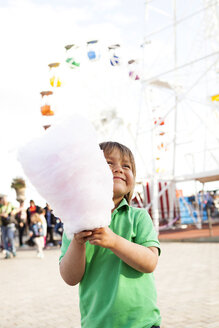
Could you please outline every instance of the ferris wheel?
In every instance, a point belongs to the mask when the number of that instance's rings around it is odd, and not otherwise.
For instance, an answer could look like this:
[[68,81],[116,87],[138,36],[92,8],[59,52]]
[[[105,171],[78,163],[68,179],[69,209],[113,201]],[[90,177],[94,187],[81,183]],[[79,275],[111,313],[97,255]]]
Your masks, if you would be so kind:
[[[46,129],[62,116],[66,116],[65,107],[72,108],[72,113],[79,112],[87,116],[93,123],[102,138],[122,138],[129,123],[129,108],[136,108],[136,100],[140,81],[138,60],[128,54],[123,46],[118,43],[107,44],[95,39],[79,44],[67,44],[62,58],[55,62],[48,64],[49,70],[48,74],[47,89],[40,92],[42,97],[41,102],[41,112],[43,120],[43,127]],[[134,135],[129,136],[134,140]]]

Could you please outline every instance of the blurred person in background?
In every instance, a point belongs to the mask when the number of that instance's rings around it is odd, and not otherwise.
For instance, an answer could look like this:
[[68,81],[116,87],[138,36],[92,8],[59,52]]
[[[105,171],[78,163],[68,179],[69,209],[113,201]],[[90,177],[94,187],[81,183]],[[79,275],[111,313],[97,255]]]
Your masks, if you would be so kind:
[[54,232],[60,236],[60,240],[58,240],[58,244],[61,245],[62,243],[62,241],[63,229],[64,231],[63,227],[63,223],[59,217],[56,217],[56,222]]
[[46,246],[47,230],[47,222],[45,216],[45,209],[44,209],[40,207],[38,211],[38,213],[40,216],[40,218],[42,222],[43,230],[44,246],[45,248]]
[[15,209],[14,208],[10,202],[8,202],[7,197],[5,194],[1,199],[0,215],[1,227],[2,236],[3,248],[5,252],[5,258],[7,259],[16,256],[16,252],[14,236],[15,230],[15,224],[16,222],[14,217],[15,213]]
[[21,247],[25,246],[23,244],[23,237],[26,227],[27,220],[27,216],[26,209],[24,207],[24,201],[22,201],[20,202],[20,206],[16,211],[16,213],[15,218],[17,222],[17,227],[19,235],[19,246]]
[[47,223],[47,245],[55,245],[56,243],[54,239],[54,231],[56,222],[56,218],[53,213],[53,211],[51,207],[48,203],[46,203],[46,207],[44,208],[45,212],[45,216]]
[[43,226],[41,218],[39,213],[33,213],[35,214],[31,215],[31,219],[29,232],[30,236],[33,240],[37,247],[37,257],[42,258],[40,259],[44,258],[43,249],[44,245],[43,230]]
[[[2,224],[1,219],[1,215],[0,217],[0,250],[3,250],[3,246],[2,235],[2,229],[1,228]],[[0,210],[1,212],[1,208],[3,205],[3,198],[1,194],[0,199]]]
[[[27,227],[29,230],[31,223],[31,216],[36,213],[38,213],[40,208],[39,206],[35,204],[35,203],[31,198],[30,202],[30,206],[27,209],[26,214],[27,212]],[[32,237],[30,235],[30,237],[26,242],[27,245],[30,246],[34,246],[35,244]]]
[[29,228],[31,220],[30,219],[32,214],[37,213],[38,213],[40,207],[38,205],[37,206],[33,200],[30,200],[30,205],[27,209],[27,223]]

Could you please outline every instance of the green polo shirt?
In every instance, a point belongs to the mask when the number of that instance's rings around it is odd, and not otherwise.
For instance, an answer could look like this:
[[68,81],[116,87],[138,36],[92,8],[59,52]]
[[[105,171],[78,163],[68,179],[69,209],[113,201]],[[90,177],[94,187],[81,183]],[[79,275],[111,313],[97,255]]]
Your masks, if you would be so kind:
[[[81,323],[81,328],[150,328],[154,325],[159,326],[161,319],[159,310],[156,304],[156,291],[153,273],[142,273],[134,269],[125,263],[110,250],[99,246],[92,245],[88,241],[86,244],[86,267],[84,275],[80,283],[79,290],[80,301]],[[124,198],[117,208],[113,211],[110,227],[115,233],[130,241],[147,247],[154,246],[158,248],[160,254],[160,245],[150,217],[146,210],[132,207],[129,206]],[[60,262],[64,255],[71,241],[67,239],[64,232],[61,250]]]

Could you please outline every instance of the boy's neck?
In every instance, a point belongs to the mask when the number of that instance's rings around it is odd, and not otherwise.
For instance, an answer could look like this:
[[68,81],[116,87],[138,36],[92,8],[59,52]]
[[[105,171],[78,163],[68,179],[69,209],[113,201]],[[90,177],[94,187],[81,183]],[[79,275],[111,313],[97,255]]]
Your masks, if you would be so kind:
[[122,200],[123,200],[124,196],[122,196],[120,197],[115,199],[114,197],[113,199],[114,205],[114,209],[113,207],[112,212],[117,208]]

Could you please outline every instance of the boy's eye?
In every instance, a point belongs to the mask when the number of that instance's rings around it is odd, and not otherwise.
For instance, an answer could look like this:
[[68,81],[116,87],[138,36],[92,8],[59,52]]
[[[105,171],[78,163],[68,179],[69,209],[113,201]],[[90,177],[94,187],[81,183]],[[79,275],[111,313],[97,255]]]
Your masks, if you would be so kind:
[[108,166],[109,165],[112,165],[113,164],[112,161],[107,161]]
[[128,164],[124,164],[123,167],[126,168],[131,169],[131,166]]

